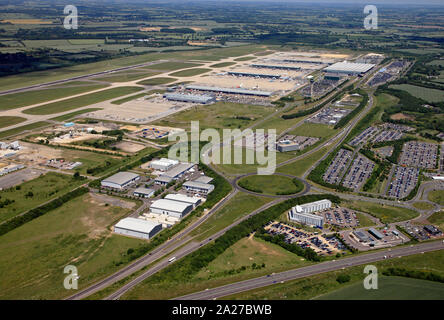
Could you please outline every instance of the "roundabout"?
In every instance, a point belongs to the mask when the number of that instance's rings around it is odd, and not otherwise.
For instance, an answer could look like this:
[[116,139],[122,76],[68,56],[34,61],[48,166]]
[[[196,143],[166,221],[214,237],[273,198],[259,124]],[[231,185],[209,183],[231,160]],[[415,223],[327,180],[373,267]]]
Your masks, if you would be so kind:
[[310,191],[310,184],[301,178],[292,175],[281,173],[275,173],[272,175],[258,175],[255,173],[251,173],[236,177],[232,182],[232,185],[237,189],[244,192],[265,197],[276,198],[291,198],[303,195]]

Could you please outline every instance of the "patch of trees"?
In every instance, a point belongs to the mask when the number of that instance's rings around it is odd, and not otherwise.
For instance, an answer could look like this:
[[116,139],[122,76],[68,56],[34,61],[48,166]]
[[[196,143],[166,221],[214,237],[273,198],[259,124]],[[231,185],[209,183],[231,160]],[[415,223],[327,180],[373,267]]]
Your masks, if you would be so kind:
[[340,38],[336,36],[325,34],[296,33],[283,33],[275,32],[277,33],[264,34],[256,35],[256,39],[260,40],[262,43],[269,44],[279,45],[286,44],[289,42],[298,42],[306,44],[321,45],[330,43],[338,41]]
[[444,283],[444,277],[436,273],[432,272],[428,272],[417,270],[408,270],[404,268],[390,267],[383,271],[382,274],[386,276],[397,276],[417,279],[426,280]]
[[159,32],[170,33],[177,33],[188,34],[192,34],[196,31],[190,28],[163,28],[159,30],[161,31]]
[[336,129],[342,128],[352,119],[364,109],[368,102],[369,98],[368,94],[363,90],[362,89],[358,89],[353,92],[354,93],[358,93],[362,96],[362,100],[359,105],[355,108],[348,114],[339,120],[337,124],[333,128]]
[[82,187],[72,191],[53,200],[45,204],[31,210],[22,215],[17,216],[11,219],[0,225],[0,235],[3,235],[24,224],[45,214],[48,212],[60,207],[65,203],[73,199],[85,194],[89,192],[89,188]]

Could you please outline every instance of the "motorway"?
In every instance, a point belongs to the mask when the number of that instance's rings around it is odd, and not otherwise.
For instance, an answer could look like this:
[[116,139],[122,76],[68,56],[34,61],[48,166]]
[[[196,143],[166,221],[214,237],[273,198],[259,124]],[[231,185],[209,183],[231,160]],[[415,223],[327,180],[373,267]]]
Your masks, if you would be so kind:
[[220,298],[238,293],[247,291],[279,283],[311,276],[327,272],[360,265],[372,263],[386,259],[394,259],[406,256],[444,249],[444,245],[443,240],[421,244],[374,252],[373,253],[363,254],[337,260],[333,260],[305,267],[243,281],[194,293],[176,298],[173,300],[207,300]]

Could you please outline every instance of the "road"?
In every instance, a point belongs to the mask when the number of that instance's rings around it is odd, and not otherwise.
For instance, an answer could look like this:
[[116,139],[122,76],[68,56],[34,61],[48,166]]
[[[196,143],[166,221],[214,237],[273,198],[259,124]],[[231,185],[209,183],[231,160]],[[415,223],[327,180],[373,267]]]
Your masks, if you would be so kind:
[[237,194],[236,190],[229,194],[198,220],[193,223],[180,232],[175,235],[168,241],[153,249],[150,253],[146,255],[111,275],[84,289],[67,298],[67,300],[78,300],[83,299],[94,293],[103,289],[122,279],[123,279],[146,266],[167,255],[183,245],[184,242],[190,241],[189,234],[203,223],[215,212],[233,197]]
[[444,249],[444,243],[441,241],[434,242],[426,243],[410,246],[358,255],[342,259],[329,261],[301,268],[291,270],[279,273],[273,275],[256,278],[234,283],[179,297],[173,300],[207,300],[220,298],[239,293],[279,283],[316,275],[327,272],[360,265],[372,263],[383,260],[385,255],[389,259],[394,259],[406,256]]

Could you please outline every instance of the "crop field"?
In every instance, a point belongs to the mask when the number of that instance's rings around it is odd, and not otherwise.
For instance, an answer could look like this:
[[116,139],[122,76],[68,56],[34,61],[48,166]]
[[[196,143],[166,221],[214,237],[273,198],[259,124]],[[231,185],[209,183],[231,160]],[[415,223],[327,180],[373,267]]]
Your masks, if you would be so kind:
[[[74,180],[72,176],[51,172],[48,173],[33,180],[31,180],[13,188],[0,191],[0,203],[4,206],[0,208],[0,222],[5,221],[37,206],[49,200],[57,197],[67,192],[83,182],[79,180]],[[5,204],[10,201],[14,201],[9,204]]]
[[173,73],[170,74],[170,76],[179,77],[188,77],[197,75],[211,71],[212,71],[212,69],[202,68],[195,68],[193,69],[188,69],[180,71]]
[[24,131],[31,130],[49,125],[51,123],[44,121],[39,121],[41,122],[37,122],[19,127],[0,132],[0,138],[2,138],[19,134]]
[[143,90],[143,88],[137,87],[118,87],[114,88],[105,90],[98,92],[92,93],[77,97],[63,100],[28,109],[24,111],[24,113],[34,115],[43,115],[59,113],[83,107],[94,104],[100,102],[112,99],[125,95],[137,92]]
[[391,277],[381,276],[378,280],[378,290],[366,290],[360,282],[337,290],[318,297],[319,300],[432,300],[436,299],[440,300],[444,299],[444,284],[438,282],[400,277]]
[[62,87],[52,88],[37,90],[31,90],[29,91],[3,95],[0,96],[0,110],[8,110],[27,106],[67,97],[107,87],[107,85],[97,84],[85,86],[67,87]]
[[266,194],[272,195],[287,194],[294,194],[299,192],[303,190],[304,186],[299,180],[294,181],[290,178],[285,176],[275,175],[254,175],[252,176],[244,177],[238,181],[239,186],[250,191]]
[[402,84],[400,85],[391,85],[390,88],[402,90],[406,91],[412,95],[416,97],[432,103],[435,102],[439,102],[444,100],[444,91],[441,90],[422,87],[406,84]]
[[2,236],[0,243],[0,250],[3,254],[0,258],[0,281],[2,288],[0,295],[0,299],[60,299],[73,293],[63,288],[63,280],[66,275],[62,272],[66,265],[74,264],[77,268],[80,276],[79,289],[83,288],[102,277],[115,271],[120,267],[116,263],[124,257],[129,248],[137,248],[143,241],[111,234],[109,227],[119,219],[128,214],[130,210],[124,207],[106,204],[89,194],[68,201],[63,206],[44,215]]
[[178,79],[166,77],[156,77],[158,78],[153,78],[144,80],[137,83],[137,84],[142,85],[150,86],[167,84],[178,80]]
[[419,213],[410,209],[400,207],[396,207],[382,204],[382,205],[374,203],[367,202],[361,201],[347,201],[344,206],[355,210],[364,212],[368,213],[373,216],[380,219],[384,223],[390,223],[402,221],[407,220],[414,218],[419,215]]
[[231,224],[240,218],[271,201],[273,199],[269,198],[256,196],[244,193],[237,193],[230,201],[214,214],[205,222],[195,230],[192,233],[192,235],[197,235],[197,239],[202,240],[214,233],[217,232]]
[[0,128],[2,128],[10,126],[26,121],[26,119],[22,117],[12,116],[0,116]]
[[[319,298],[326,296],[330,293],[341,292],[336,290],[346,289],[354,285],[362,287],[363,279],[367,275],[363,273],[364,266],[357,266],[345,269],[345,271],[341,270],[319,274],[314,276],[265,287],[225,297],[223,299],[265,300],[263,299],[290,300],[297,300]],[[428,271],[436,272],[443,275],[444,265],[444,250],[430,252],[394,259],[380,261],[373,264],[381,271],[389,267],[405,268],[409,270]],[[392,283],[401,289],[401,285],[409,294],[412,294],[412,288],[404,287],[409,281],[417,279],[402,279],[397,283]],[[347,274],[351,278],[349,282],[341,284],[335,280],[341,274]],[[421,285],[425,288],[437,287],[435,285],[444,286],[442,283],[428,282]],[[418,281],[409,282],[414,288],[418,285]],[[398,277],[384,277],[389,278],[398,279]],[[401,292],[397,292],[402,300]],[[442,299],[443,295],[440,291],[440,298]],[[390,295],[384,294],[388,297]]]

